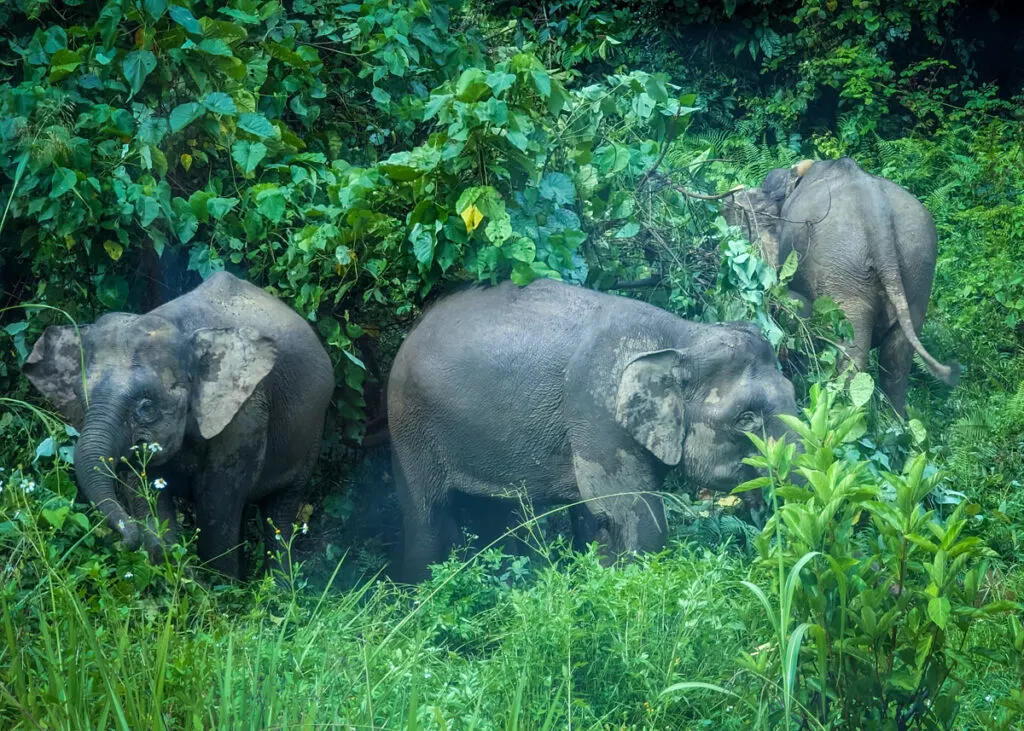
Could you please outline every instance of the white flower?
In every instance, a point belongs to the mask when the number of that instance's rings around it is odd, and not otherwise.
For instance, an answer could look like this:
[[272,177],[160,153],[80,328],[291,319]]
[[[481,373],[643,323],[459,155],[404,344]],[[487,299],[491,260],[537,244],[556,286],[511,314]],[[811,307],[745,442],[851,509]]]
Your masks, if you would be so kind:
[[36,485],[34,481],[23,479],[21,482],[21,487],[23,491],[27,494],[31,494],[35,489]]
[[425,672],[424,674],[424,678],[427,679],[428,679],[431,677],[431,673],[429,672]]
[[123,520],[119,520],[117,524],[117,528],[121,531],[124,531],[126,526]]
[[989,703],[992,703],[994,698],[993,695],[990,694],[985,696],[985,701]]
[[162,490],[166,488],[167,482],[162,478],[158,478],[153,481],[152,486],[155,490]]
[[128,580],[134,577],[133,573],[129,571],[124,574],[124,579]]
[[160,444],[154,442],[147,445],[147,449],[150,454],[155,454],[161,452],[162,448]]
[[309,530],[308,528],[308,524],[304,522],[302,525],[301,531],[303,535],[304,535],[308,534]]

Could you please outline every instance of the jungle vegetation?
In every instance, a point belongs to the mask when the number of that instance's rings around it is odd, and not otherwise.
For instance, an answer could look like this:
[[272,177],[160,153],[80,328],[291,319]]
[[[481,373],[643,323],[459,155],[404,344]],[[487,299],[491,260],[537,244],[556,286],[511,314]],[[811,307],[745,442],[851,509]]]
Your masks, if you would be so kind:
[[[547,0],[532,4],[490,0],[10,0],[0,5],[0,662],[0,727],[15,729],[369,728],[436,729],[1019,729],[1024,721],[1024,489],[1024,36],[1003,0]],[[644,299],[688,318],[756,321],[797,386],[809,486],[793,484],[794,459],[784,446],[758,445],[774,517],[759,531],[734,512],[739,499],[665,485],[674,537],[666,551],[614,569],[601,568],[596,552],[574,553],[540,515],[520,534],[533,550],[511,557],[496,549],[455,555],[419,587],[395,586],[382,574],[398,538],[385,448],[361,444],[383,425],[382,390],[390,359],[423,305],[462,281],[529,280],[548,276]],[[200,570],[187,544],[158,566],[119,546],[94,509],[77,501],[71,462],[75,433],[52,415],[19,370],[46,325],[91,321],[108,310],[148,311],[223,268],[258,283],[309,318],[333,359],[338,384],[304,528],[290,546],[303,569],[284,589],[258,571],[262,548],[250,546],[256,579],[226,585]],[[825,298],[801,321],[784,298],[790,267],[777,272],[721,217],[716,202],[690,197],[758,183],[771,168],[843,155],[907,188],[927,206],[939,228],[939,261],[923,341],[964,364],[962,383],[950,391],[915,365],[906,421],[894,416],[865,373],[848,383],[837,373],[837,343],[849,334],[841,311]]]

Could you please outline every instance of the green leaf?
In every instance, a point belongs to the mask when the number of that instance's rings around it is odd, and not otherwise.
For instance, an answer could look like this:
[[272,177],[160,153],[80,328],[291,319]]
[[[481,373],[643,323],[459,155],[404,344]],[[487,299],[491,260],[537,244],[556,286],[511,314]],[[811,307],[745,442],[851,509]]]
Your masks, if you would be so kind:
[[176,132],[180,131],[201,117],[204,113],[204,108],[199,104],[195,102],[189,102],[177,106],[171,112],[169,116],[169,124],[172,132]]
[[543,198],[553,202],[557,205],[569,205],[575,202],[576,196],[575,186],[570,177],[564,173],[554,172],[545,175],[540,184],[540,193]]
[[207,110],[218,114],[227,115],[236,115],[238,110],[234,101],[229,95],[223,92],[212,92],[205,97],[203,104]]
[[157,62],[153,53],[147,50],[133,51],[127,54],[122,64],[123,74],[131,86],[132,96],[139,91],[148,75],[156,68]]
[[430,230],[417,222],[408,236],[413,245],[413,252],[416,259],[419,264],[425,267],[429,266],[433,260],[436,241]]
[[461,74],[456,86],[455,98],[459,101],[464,102],[474,102],[479,100],[486,95],[490,93],[491,89],[487,83],[487,74],[481,69],[473,67],[467,69]]
[[503,209],[499,215],[495,215],[488,223],[485,228],[485,233],[489,241],[496,246],[500,246],[513,236],[510,216]]
[[167,10],[167,0],[144,0],[144,7],[148,15],[154,20],[159,20]]
[[531,72],[531,74],[534,86],[538,92],[542,97],[547,98],[551,96],[551,79],[549,75],[546,71],[535,71],[537,70]]
[[256,197],[257,201],[257,211],[274,223],[279,223],[283,218],[286,206],[286,201],[284,195],[277,186],[273,187],[259,192]]
[[928,605],[928,614],[930,619],[939,627],[944,630],[951,614],[951,605],[949,599],[944,596],[930,598]]
[[269,139],[275,137],[275,130],[272,124],[264,115],[257,113],[246,113],[239,116],[238,126],[243,130],[258,137]]
[[172,5],[168,11],[170,16],[173,21],[185,29],[190,34],[198,35],[202,32],[199,23],[188,9],[182,6],[176,5]]
[[849,392],[853,405],[860,408],[869,402],[874,392],[874,382],[870,374],[863,372],[859,372],[849,383]]
[[49,81],[53,83],[65,78],[75,71],[80,64],[81,60],[78,53],[65,49],[60,49],[51,56],[50,63]]
[[519,131],[509,131],[506,136],[506,139],[515,147],[521,151],[525,152],[527,150],[529,143],[527,136],[523,133]]
[[615,233],[615,238],[631,238],[637,235],[640,230],[640,225],[635,222],[629,222]]
[[238,198],[211,197],[206,203],[207,210],[212,217],[218,220],[222,219],[228,212],[238,204]]
[[267,153],[267,149],[264,143],[241,140],[236,142],[232,146],[232,157],[242,170],[247,175],[253,172],[259,163],[263,160]]
[[486,82],[495,96],[500,96],[501,93],[511,87],[517,77],[513,74],[499,71],[495,71],[487,75]]
[[50,199],[56,199],[68,192],[77,184],[77,176],[74,171],[60,166],[53,174],[51,181],[51,187],[49,195]]
[[530,263],[534,261],[536,257],[536,245],[532,240],[526,237],[519,237],[502,249],[513,259],[526,263]]
[[220,57],[231,57],[233,54],[231,48],[224,40],[217,38],[210,38],[202,40],[198,45],[199,50],[209,55]]
[[[796,251],[794,248],[787,257],[779,273],[779,281],[785,283],[789,281],[795,273],[798,266],[798,256]],[[774,267],[775,262],[767,262]]]
[[379,104],[385,106],[391,102],[391,95],[386,91],[378,87],[374,86],[371,91],[371,97]]
[[915,443],[919,445],[923,443],[927,437],[927,431],[922,422],[915,418],[910,420],[908,423],[908,429],[910,432]]

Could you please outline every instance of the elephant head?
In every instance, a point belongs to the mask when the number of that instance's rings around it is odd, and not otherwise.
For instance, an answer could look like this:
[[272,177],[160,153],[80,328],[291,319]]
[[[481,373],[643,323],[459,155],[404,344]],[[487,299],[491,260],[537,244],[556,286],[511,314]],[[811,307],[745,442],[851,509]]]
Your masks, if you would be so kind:
[[755,469],[742,462],[754,450],[746,432],[776,437],[793,436],[777,415],[797,413],[793,384],[778,370],[775,354],[754,324],[740,322],[708,326],[686,347],[641,353],[628,362],[620,376],[616,401],[616,421],[665,465],[682,465],[689,483],[715,491],[725,491],[757,476]]
[[277,351],[273,342],[250,328],[199,329],[187,333],[165,318],[153,314],[141,315],[110,313],[88,327],[49,327],[36,343],[23,369],[30,382],[54,404],[66,420],[80,429],[81,435],[75,450],[75,475],[84,494],[99,508],[132,549],[140,545],[140,531],[116,496],[115,482],[109,471],[99,469],[102,458],[118,460],[139,442],[158,443],[162,448],[149,463],[156,466],[176,455],[188,432],[209,440],[222,431],[274,365]]
[[778,223],[785,200],[790,195],[813,164],[814,160],[803,160],[789,168],[776,168],[769,172],[760,186],[755,188],[744,188],[723,199],[723,215],[727,223],[740,228],[747,240],[759,247],[766,262],[773,266],[778,265]]

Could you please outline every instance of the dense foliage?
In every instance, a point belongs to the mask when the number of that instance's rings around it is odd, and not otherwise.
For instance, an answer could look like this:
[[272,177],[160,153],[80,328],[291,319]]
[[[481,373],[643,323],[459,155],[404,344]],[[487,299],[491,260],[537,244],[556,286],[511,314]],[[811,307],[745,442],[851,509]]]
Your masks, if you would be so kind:
[[[1016,728],[1024,716],[1024,633],[1021,629],[1024,449],[1024,136],[1022,79],[994,60],[1020,42],[993,3],[921,0],[841,2],[814,0],[561,0],[532,5],[462,0],[292,0],[153,0],[80,3],[17,0],[0,6],[0,505],[0,725],[13,727],[222,728],[331,724],[444,728]],[[772,517],[760,533],[728,513],[736,498],[669,495],[675,541],[665,553],[612,571],[533,531],[534,552],[512,559],[492,551],[466,564],[454,559],[412,591],[372,578],[392,543],[395,505],[358,464],[367,420],[380,423],[379,389],[400,338],[425,302],[458,282],[549,277],[637,296],[693,319],[756,321],[808,405],[796,428],[806,448],[757,443]],[[153,308],[221,269],[235,271],[281,297],[315,324],[334,362],[338,384],[320,468],[311,533],[294,541],[305,576],[282,591],[270,579],[241,586],[209,585],[186,544],[160,566],[119,548],[93,512],[77,502],[70,464],[75,433],[46,412],[19,372],[35,338],[50,323]],[[873,398],[870,378],[839,386],[834,343],[850,332],[836,305],[820,299],[810,320],[798,320],[784,292],[795,261],[776,271],[702,198],[806,157],[845,156],[909,189],[929,208],[939,228],[939,263],[923,340],[966,364],[962,385],[953,393],[915,372],[906,424]]]

